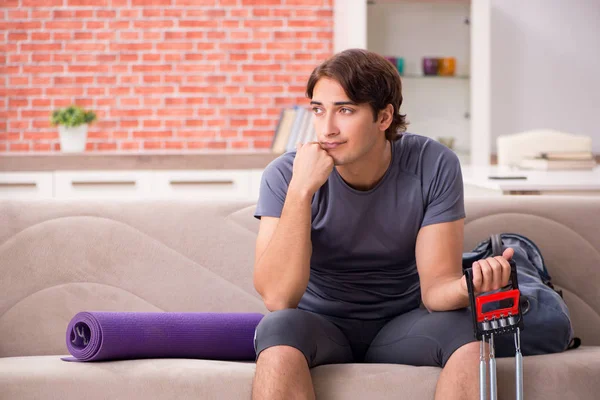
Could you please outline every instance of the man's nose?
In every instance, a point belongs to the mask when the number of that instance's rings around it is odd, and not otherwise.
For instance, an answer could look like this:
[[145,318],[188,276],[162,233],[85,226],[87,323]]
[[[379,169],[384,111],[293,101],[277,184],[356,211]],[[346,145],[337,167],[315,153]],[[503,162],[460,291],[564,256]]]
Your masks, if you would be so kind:
[[326,116],[321,127],[321,133],[323,137],[329,137],[337,135],[339,132],[339,128],[338,130],[337,125],[334,117],[330,116]]

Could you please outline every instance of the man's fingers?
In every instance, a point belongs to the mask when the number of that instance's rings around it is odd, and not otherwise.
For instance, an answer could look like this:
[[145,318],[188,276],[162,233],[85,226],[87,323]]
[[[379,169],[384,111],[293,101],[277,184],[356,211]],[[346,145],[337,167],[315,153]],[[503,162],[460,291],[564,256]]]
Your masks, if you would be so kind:
[[296,149],[297,151],[301,149],[300,148],[304,145],[300,142],[297,142],[296,145]]
[[490,265],[487,260],[488,259],[484,259],[479,261],[480,266],[481,264],[482,280],[481,291],[483,292],[487,292],[491,290],[492,285],[493,281],[493,274],[492,269]]
[[318,145],[321,149],[322,147],[320,143],[321,142],[315,141],[312,141],[304,143],[299,142],[296,144],[296,148],[298,149],[304,146],[314,145]]
[[488,258],[487,261],[491,268],[492,272],[492,279],[490,283],[491,287],[490,290],[494,290],[498,289],[502,287],[503,270],[502,265],[496,258]]
[[514,254],[514,249],[510,248],[506,248],[503,253],[502,256],[503,257],[507,260],[513,259],[512,258]]
[[510,279],[511,272],[510,263],[502,256],[498,256],[494,258],[501,264],[502,268],[501,288],[507,285]]
[[511,272],[509,260],[515,252],[510,248],[504,252],[502,256],[491,257],[474,262],[472,266],[473,276],[473,283],[475,291],[483,293],[499,289],[507,285],[510,279]]
[[478,262],[474,262],[472,266],[473,278],[473,283],[474,291],[477,292],[481,292],[482,275],[481,268],[481,267]]

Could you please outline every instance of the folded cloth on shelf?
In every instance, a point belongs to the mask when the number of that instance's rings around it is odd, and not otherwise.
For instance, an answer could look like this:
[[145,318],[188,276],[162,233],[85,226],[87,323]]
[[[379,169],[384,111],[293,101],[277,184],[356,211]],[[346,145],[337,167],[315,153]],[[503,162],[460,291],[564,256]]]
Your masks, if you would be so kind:
[[93,361],[147,358],[189,358],[237,361],[255,361],[254,332],[263,315],[258,313],[205,313],[183,312],[78,312],[68,324],[66,335],[66,345],[72,357],[61,357],[65,361]]

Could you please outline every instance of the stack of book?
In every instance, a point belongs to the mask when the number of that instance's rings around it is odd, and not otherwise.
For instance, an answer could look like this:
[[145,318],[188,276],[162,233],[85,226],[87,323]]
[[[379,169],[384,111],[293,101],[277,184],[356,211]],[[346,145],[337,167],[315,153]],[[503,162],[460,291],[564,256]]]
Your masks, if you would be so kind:
[[314,128],[312,112],[310,109],[302,106],[295,106],[283,109],[280,116],[273,139],[271,150],[276,153],[282,153],[294,150],[297,142],[304,143],[316,141],[316,133]]
[[583,151],[585,152],[550,152],[542,153],[532,158],[525,158],[520,162],[519,167],[524,169],[547,170],[562,170],[585,169],[593,169],[597,164],[592,153]]

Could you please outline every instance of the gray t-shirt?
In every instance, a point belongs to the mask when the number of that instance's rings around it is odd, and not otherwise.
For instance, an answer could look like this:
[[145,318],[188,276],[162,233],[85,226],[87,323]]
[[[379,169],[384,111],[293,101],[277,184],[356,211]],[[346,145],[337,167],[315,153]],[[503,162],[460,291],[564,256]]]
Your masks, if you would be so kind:
[[[378,319],[398,315],[420,306],[420,289],[415,257],[416,238],[420,228],[427,225],[457,220],[465,217],[462,174],[459,161],[454,152],[438,142],[423,136],[407,133],[393,143],[392,161],[384,176],[375,187],[367,191],[356,190],[347,185],[335,168],[325,183],[315,194],[312,200],[312,222],[311,237],[313,249],[309,284],[297,308],[341,318]],[[283,154],[268,165],[263,173],[255,217],[267,216],[280,217],[291,178],[295,151]]]

